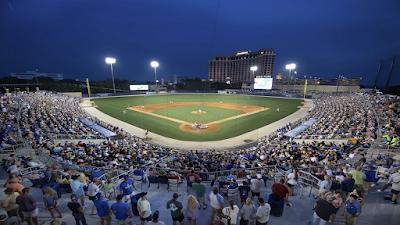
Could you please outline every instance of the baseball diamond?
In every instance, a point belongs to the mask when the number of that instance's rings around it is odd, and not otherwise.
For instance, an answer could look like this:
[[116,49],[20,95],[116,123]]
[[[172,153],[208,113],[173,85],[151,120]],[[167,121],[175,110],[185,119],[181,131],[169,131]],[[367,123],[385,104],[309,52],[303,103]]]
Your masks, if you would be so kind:
[[[97,105],[99,110],[115,118],[146,130],[168,137],[180,140],[195,141],[210,141],[221,140],[237,136],[242,134],[267,125],[293,113],[301,107],[305,107],[301,99],[276,98],[260,96],[234,95],[212,94],[169,94],[165,95],[142,95],[126,97],[106,98],[100,98],[92,99]],[[279,113],[275,110],[280,107]]]

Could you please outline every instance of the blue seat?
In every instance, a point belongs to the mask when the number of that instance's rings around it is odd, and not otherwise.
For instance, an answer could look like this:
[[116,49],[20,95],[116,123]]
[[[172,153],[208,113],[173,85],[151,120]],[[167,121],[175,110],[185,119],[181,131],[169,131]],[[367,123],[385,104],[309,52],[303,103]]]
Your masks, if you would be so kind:
[[151,183],[156,184],[158,184],[158,177],[154,176],[148,176],[148,178],[149,184],[148,186],[149,188]]

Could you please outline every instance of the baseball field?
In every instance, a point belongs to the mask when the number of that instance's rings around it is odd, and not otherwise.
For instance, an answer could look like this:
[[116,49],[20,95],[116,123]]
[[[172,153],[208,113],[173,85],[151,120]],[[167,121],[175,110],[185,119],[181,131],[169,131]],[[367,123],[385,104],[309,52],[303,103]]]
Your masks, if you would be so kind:
[[145,95],[125,97],[99,98],[91,99],[97,104],[97,109],[117,119],[157,134],[174,139],[186,141],[212,141],[221,140],[237,136],[270,124],[293,113],[303,106],[301,99],[293,99],[240,95],[212,94],[167,94],[165,95]]

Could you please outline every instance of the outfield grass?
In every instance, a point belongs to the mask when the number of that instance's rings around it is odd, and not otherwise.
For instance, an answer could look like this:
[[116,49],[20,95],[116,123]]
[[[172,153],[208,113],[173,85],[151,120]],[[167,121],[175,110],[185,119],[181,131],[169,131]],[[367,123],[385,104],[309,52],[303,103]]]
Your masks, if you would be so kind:
[[[236,95],[209,94],[172,94],[168,95],[153,95],[126,97],[119,97],[92,99],[98,107],[97,109],[113,117],[125,122],[149,131],[167,137],[187,141],[213,141],[231,138],[267,125],[291,114],[298,110],[297,106],[301,106],[302,99],[269,98],[267,97]],[[271,109],[229,121],[220,123],[220,130],[209,133],[194,133],[184,132],[178,128],[181,124],[135,111],[127,110],[127,114],[121,113],[129,106],[133,106],[162,103],[169,103],[170,101],[177,102],[219,102],[252,105],[269,108]],[[186,106],[184,107],[172,108],[154,111],[154,113],[190,122],[197,121],[209,122],[244,113],[243,111],[207,106],[201,108],[209,113],[205,114],[192,114],[191,111],[199,110],[199,106]],[[280,112],[276,112],[276,108],[280,108]],[[207,117],[211,117],[206,121],[202,121]]]

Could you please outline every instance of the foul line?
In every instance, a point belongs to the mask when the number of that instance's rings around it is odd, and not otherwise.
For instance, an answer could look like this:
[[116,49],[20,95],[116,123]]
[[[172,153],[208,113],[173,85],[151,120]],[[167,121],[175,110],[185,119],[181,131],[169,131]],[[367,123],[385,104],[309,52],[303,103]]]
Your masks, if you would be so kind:
[[[128,108],[131,110],[157,117],[175,122],[183,124],[192,125],[194,124],[192,123],[177,119],[161,115],[150,112],[146,112],[144,111],[138,110],[132,107],[133,108]],[[248,113],[246,113],[235,116],[230,117],[215,121],[209,123],[204,125],[210,125],[217,124],[231,120],[254,114],[265,110],[269,110],[271,108],[267,108],[258,110]]]

